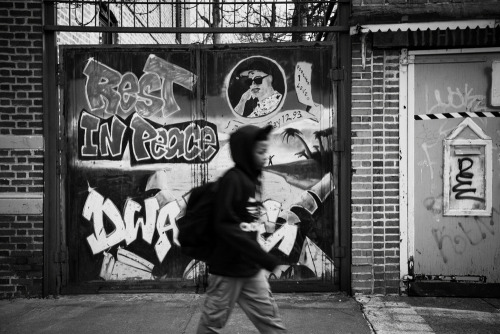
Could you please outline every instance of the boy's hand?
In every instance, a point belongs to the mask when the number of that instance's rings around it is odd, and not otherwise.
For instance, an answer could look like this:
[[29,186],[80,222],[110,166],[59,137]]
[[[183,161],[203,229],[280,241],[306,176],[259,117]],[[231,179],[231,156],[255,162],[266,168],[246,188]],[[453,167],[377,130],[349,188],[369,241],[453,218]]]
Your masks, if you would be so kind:
[[250,207],[252,208],[248,208],[248,212],[251,216],[254,219],[252,220],[257,220],[261,217],[261,213],[259,208],[257,207]]
[[257,220],[262,216],[264,212],[264,208],[262,204],[262,203],[259,202],[252,198],[251,197],[248,201],[247,206],[247,211],[249,214],[253,219],[253,220]]

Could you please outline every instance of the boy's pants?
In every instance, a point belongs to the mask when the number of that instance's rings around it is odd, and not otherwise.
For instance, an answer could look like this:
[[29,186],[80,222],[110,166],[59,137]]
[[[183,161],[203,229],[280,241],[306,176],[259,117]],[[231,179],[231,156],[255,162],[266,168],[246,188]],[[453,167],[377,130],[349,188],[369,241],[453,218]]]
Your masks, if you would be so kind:
[[275,301],[272,295],[269,284],[266,278],[263,269],[258,274],[252,277],[244,278],[238,278],[214,275],[209,275],[209,284],[200,321],[198,327],[197,334],[214,333],[220,333],[227,322],[236,302],[239,304],[248,317],[261,333],[285,333],[287,332],[283,324]]

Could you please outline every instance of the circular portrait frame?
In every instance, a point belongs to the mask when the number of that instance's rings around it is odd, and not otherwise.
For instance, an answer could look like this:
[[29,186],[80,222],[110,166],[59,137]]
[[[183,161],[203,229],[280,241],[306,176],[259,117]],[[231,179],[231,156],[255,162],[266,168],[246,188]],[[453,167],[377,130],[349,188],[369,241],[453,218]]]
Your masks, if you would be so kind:
[[[282,107],[286,98],[287,88],[287,82],[285,73],[282,67],[273,59],[260,55],[245,58],[238,62],[232,69],[228,77],[229,79],[226,92],[226,99],[228,104],[236,118],[241,121],[247,121],[264,122],[272,118]],[[272,80],[269,89],[272,89],[274,93],[271,99],[277,100],[280,97],[279,101],[271,101],[273,107],[263,115],[257,116],[245,115],[241,112],[237,111],[245,101],[247,96],[251,95],[248,83],[243,82],[249,79],[248,74],[254,71],[258,71],[268,73],[264,78],[268,75],[272,75]]]

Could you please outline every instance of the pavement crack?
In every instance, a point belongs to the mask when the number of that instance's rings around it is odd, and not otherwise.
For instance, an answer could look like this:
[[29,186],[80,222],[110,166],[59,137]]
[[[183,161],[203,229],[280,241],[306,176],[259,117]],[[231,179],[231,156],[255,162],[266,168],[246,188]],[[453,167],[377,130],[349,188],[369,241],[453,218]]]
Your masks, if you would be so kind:
[[369,327],[372,334],[376,334],[376,330],[375,330],[373,325],[371,322],[368,318],[365,311],[365,307],[363,303],[359,301],[355,298],[353,298],[357,303],[359,306],[362,313],[363,317],[367,323]]
[[486,299],[485,298],[481,298],[481,300],[491,306],[498,312],[500,312],[500,308],[496,307],[498,306],[492,303]]
[[[196,321],[196,328],[199,321],[199,317],[199,313],[196,312],[198,308],[200,308],[199,304],[195,299],[192,304],[189,305],[188,310],[189,308],[189,313],[190,315],[188,320],[184,326],[184,327],[180,333],[181,334],[187,334],[192,332],[190,329],[190,324],[194,321]],[[195,315],[198,317],[198,319],[194,319]]]

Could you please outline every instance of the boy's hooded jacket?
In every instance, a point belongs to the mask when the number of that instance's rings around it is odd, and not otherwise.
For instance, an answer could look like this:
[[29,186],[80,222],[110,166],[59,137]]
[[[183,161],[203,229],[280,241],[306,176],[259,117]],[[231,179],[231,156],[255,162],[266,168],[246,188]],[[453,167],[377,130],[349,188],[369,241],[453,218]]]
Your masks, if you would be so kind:
[[252,219],[248,212],[246,207],[250,198],[255,198],[257,187],[260,183],[259,178],[262,172],[254,163],[253,150],[255,144],[258,139],[262,140],[271,131],[271,127],[261,128],[250,125],[239,128],[230,136],[230,150],[236,166],[231,169],[220,179],[215,202],[214,214],[215,236],[215,249],[208,262],[210,273],[223,276],[240,277],[248,277],[257,274],[262,267],[271,272],[279,264],[278,259],[263,250],[257,240],[257,231],[244,231],[240,226],[241,222],[251,223]]

